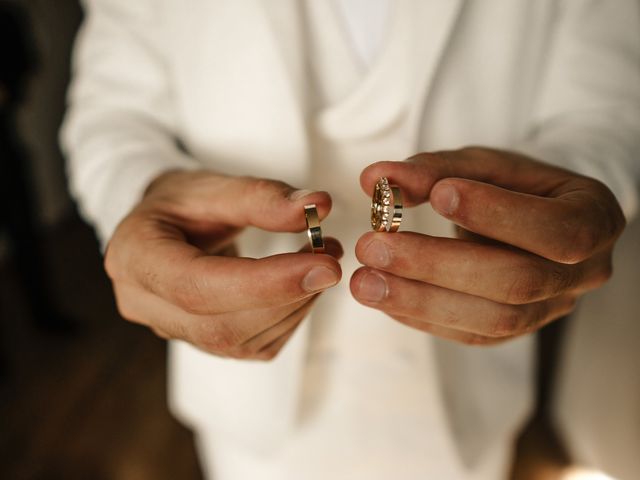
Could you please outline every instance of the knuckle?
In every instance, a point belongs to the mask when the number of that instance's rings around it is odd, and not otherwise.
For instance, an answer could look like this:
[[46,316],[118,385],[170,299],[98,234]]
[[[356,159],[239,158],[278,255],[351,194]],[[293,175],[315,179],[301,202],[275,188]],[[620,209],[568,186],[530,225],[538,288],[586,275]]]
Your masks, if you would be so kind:
[[544,298],[557,296],[573,286],[576,276],[574,270],[564,265],[554,264],[542,264],[535,263],[525,265],[515,271],[516,275],[512,280],[506,291],[503,301],[508,304],[515,305],[521,305],[538,301]]
[[429,178],[438,178],[442,176],[442,170],[449,171],[451,170],[450,166],[450,159],[447,152],[442,151],[438,152],[424,152],[411,156],[406,160],[419,167],[421,174]]
[[512,281],[505,296],[506,303],[516,305],[528,303],[539,297],[544,287],[545,282],[544,278],[546,274],[540,268],[534,267],[529,267],[520,269],[520,270]]
[[190,329],[188,325],[184,323],[179,321],[174,321],[172,327],[170,330],[173,338],[182,339],[189,339]]
[[114,280],[118,278],[119,272],[118,266],[113,252],[113,248],[107,248],[103,262],[103,267],[107,275],[110,279]]
[[170,340],[171,338],[171,336],[167,333],[160,329],[159,328],[151,327],[151,329],[155,335],[166,340]]
[[551,306],[554,303],[551,301],[544,301],[533,304],[527,305],[522,316],[521,334],[534,332],[547,322],[552,313]]
[[209,313],[209,304],[203,292],[203,287],[195,280],[191,277],[187,277],[178,282],[176,287],[173,292],[173,300],[177,306],[187,313],[196,315]]
[[602,265],[595,275],[595,281],[596,287],[601,286],[610,280],[613,274],[613,265],[610,258],[604,265]]
[[136,228],[139,223],[137,217],[134,213],[130,213],[117,227],[106,247],[103,263],[103,267],[109,278],[116,280],[131,274],[129,263],[126,259],[134,254],[135,246],[138,239],[136,235]]
[[235,358],[241,359],[245,359],[253,357],[257,352],[252,348],[249,345],[241,344],[239,345],[230,345],[229,351],[233,356]]
[[189,288],[182,287],[177,289],[173,292],[173,299],[176,305],[181,309],[187,313],[194,314],[200,313],[199,299],[196,293],[195,293]]
[[602,238],[601,234],[597,228],[590,224],[585,222],[575,229],[575,233],[569,246],[565,250],[564,259],[566,263],[578,263],[592,256],[599,246],[600,246]]
[[260,352],[256,355],[256,359],[267,362],[274,360],[277,356],[280,350],[281,349],[275,348],[271,348]]
[[201,342],[205,349],[213,353],[217,353],[230,354],[234,353],[233,348],[235,345],[231,342],[229,338],[224,335],[212,334],[207,336],[207,338]]
[[238,354],[239,341],[237,333],[225,323],[217,323],[204,331],[201,335],[200,343],[209,351],[216,353],[221,353],[228,354],[233,356]]
[[493,343],[491,338],[482,335],[474,334],[469,334],[462,336],[459,341],[465,345],[482,347]]
[[273,183],[265,179],[259,178],[255,178],[257,179],[253,179],[250,185],[250,189],[256,194],[261,195],[272,191],[273,187]]
[[121,300],[116,296],[116,306],[119,313],[121,317],[125,320],[132,322],[137,322],[137,317],[134,311],[130,307],[129,302]]
[[[458,313],[445,307],[442,312],[441,322],[444,327],[451,328],[457,328],[461,322],[461,319]],[[422,312],[422,315],[417,318],[422,318],[428,322],[429,312]]]
[[417,164],[426,163],[433,160],[437,159],[437,155],[431,152],[422,152],[409,156],[406,161]]
[[251,177],[246,179],[250,180],[246,182],[246,193],[251,197],[255,196],[260,197],[275,195],[282,195],[290,189],[285,183],[274,180],[272,180],[261,178],[255,178]]
[[562,308],[558,316],[558,317],[562,316],[567,315],[574,311],[577,306],[578,302],[578,297],[574,296],[571,296],[567,298],[567,299],[564,303],[564,308]]
[[521,328],[523,319],[523,313],[521,307],[506,305],[499,309],[495,315],[494,320],[488,332],[488,336],[493,337],[501,337],[512,336],[518,334]]
[[546,265],[538,265],[531,268],[523,278],[520,284],[513,287],[507,300],[507,304],[522,305],[529,304],[560,295],[572,287],[576,281],[577,275],[575,270],[569,266],[553,263]]
[[[592,208],[583,208],[570,207],[565,213],[565,218],[562,222],[558,239],[551,248],[552,259],[565,264],[574,264],[582,262],[592,256],[605,244],[612,240],[613,236],[611,230],[619,228],[607,225],[617,220],[612,220],[610,215],[603,211],[598,214],[594,213]],[[598,209],[603,210],[602,206],[595,204]]]
[[603,231],[606,237],[611,238],[617,238],[622,232],[626,226],[626,220],[621,208],[613,192],[605,184],[598,180],[594,179],[589,179],[591,183],[591,190],[596,193],[593,203],[595,208],[601,211],[600,218],[603,224]]
[[626,227],[627,223],[623,212],[619,205],[616,202],[615,211],[612,215],[607,216],[611,223],[610,234],[612,238],[617,239],[622,233]]
[[573,285],[575,276],[573,270],[566,268],[558,267],[560,268],[552,268],[549,274],[551,279],[552,290],[551,293],[555,295],[562,293]]
[[114,294],[116,306],[118,312],[121,317],[125,320],[136,323],[141,323],[138,314],[133,307],[133,303],[129,300],[130,296],[127,292],[126,288],[122,288],[118,286],[114,286]]
[[550,268],[548,272],[548,293],[552,296],[556,296],[564,292],[574,284],[574,273],[572,269],[558,265]]
[[492,150],[487,148],[476,145],[468,145],[461,149],[461,152],[465,153],[472,157],[487,156],[492,155]]
[[[261,178],[254,178],[252,177],[247,179],[242,192],[242,198],[247,199],[251,204],[251,209],[244,214],[248,217],[244,220],[250,223],[252,218],[262,218],[272,216],[274,206],[279,205],[286,199],[293,189],[285,183],[279,181]],[[282,216],[279,220],[286,224],[291,221],[296,221],[288,217],[292,212],[288,209],[284,208],[281,212]]]
[[599,254],[583,266],[585,271],[582,275],[581,287],[587,291],[595,289],[600,287],[608,281],[612,276],[614,272],[612,253],[612,248]]

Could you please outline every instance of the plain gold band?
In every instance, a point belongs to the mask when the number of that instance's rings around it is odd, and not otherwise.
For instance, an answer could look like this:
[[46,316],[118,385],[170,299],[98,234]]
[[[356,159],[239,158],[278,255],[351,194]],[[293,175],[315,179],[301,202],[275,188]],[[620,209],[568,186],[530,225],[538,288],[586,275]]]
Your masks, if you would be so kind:
[[312,253],[325,253],[325,247],[322,235],[322,232],[319,218],[315,204],[304,205],[305,216],[307,227],[307,233],[311,247]]
[[399,187],[395,186],[391,186],[392,195],[393,201],[393,214],[391,224],[388,231],[391,232],[396,232],[399,228],[402,220],[403,206],[402,195]]

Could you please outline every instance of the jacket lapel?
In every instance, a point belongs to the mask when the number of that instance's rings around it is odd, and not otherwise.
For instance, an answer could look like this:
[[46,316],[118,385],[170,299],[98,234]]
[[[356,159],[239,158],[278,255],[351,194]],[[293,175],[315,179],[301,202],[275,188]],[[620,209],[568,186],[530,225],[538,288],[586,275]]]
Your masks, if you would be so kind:
[[419,141],[420,124],[423,115],[426,102],[438,68],[454,27],[466,0],[436,0],[417,2],[409,0],[401,0],[410,4],[407,6],[414,9],[412,17],[413,27],[413,55],[415,59],[413,76],[414,80],[410,97],[415,100],[411,113],[410,124],[417,148]]
[[[412,80],[408,86],[411,93],[408,98],[416,99],[411,109],[414,130],[417,134],[417,128],[425,102],[443,53],[464,1],[465,0],[433,0],[422,2],[416,2],[412,0],[397,0],[399,9],[410,12],[412,37],[408,46],[412,51],[413,67],[410,76]],[[308,112],[308,86],[304,23],[299,0],[271,0],[267,2],[256,0],[259,8],[263,9],[271,28],[274,45],[279,51],[283,66],[283,70],[289,81],[292,95],[300,108],[300,113],[304,115]]]
[[[334,139],[372,138],[399,121],[406,121],[413,145],[418,145],[418,126],[424,111],[425,101],[440,63],[440,59],[457,19],[463,0],[440,0],[424,2],[409,0],[394,0],[387,27],[388,37],[378,54],[378,58],[364,77],[360,85],[335,108],[326,109],[320,119],[321,127]],[[382,96],[375,92],[386,92]]]
[[263,10],[271,30],[274,47],[278,50],[282,63],[283,71],[286,76],[291,87],[291,92],[302,113],[306,112],[307,100],[307,72],[305,58],[305,37],[303,18],[299,2],[295,0],[275,0],[265,1],[257,0],[257,7]]

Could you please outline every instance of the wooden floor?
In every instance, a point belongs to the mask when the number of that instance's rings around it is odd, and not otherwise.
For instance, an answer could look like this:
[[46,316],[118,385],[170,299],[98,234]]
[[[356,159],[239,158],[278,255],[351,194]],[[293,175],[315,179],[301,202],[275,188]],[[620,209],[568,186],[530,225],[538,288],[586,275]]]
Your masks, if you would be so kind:
[[[64,312],[78,324],[72,333],[46,333],[35,327],[30,319],[23,295],[8,265],[0,266],[0,312],[2,316],[0,343],[0,478],[15,480],[86,480],[172,480],[176,479],[195,480],[202,478],[190,433],[170,416],[165,401],[166,379],[165,344],[144,329],[124,322],[117,316],[108,282],[103,273],[96,243],[90,229],[75,220],[52,234],[47,242],[56,295]],[[566,460],[543,421],[535,421],[520,441],[513,476],[515,480],[556,480]]]
[[25,308],[20,290],[6,268],[1,281],[3,374],[0,402],[1,433],[0,444],[0,479],[84,480],[201,479],[191,434],[170,416],[165,401],[165,343],[152,335],[145,329],[120,320],[115,309],[108,282],[102,271],[97,245],[90,231],[80,223],[73,223],[50,239],[48,251],[51,258],[57,296],[61,307],[78,325],[72,334],[46,333],[34,327]]

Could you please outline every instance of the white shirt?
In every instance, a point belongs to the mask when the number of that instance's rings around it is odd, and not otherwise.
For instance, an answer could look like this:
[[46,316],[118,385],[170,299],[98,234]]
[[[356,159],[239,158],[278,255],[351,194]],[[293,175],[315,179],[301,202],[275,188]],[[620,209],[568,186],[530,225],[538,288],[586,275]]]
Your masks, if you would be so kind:
[[334,0],[342,17],[344,25],[352,42],[352,46],[364,65],[370,66],[382,46],[387,29],[389,12],[391,5],[391,0]]

